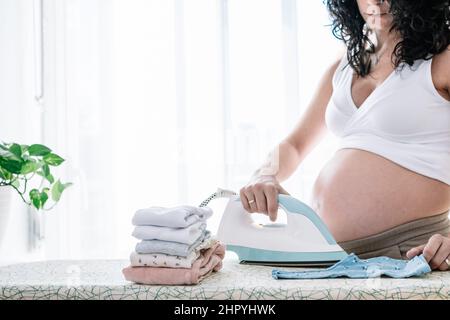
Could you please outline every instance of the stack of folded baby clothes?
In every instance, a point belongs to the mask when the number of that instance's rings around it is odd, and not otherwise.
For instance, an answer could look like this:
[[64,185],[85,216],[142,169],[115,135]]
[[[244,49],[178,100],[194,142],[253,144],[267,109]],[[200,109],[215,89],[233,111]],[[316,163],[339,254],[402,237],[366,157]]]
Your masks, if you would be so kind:
[[139,210],[135,213],[132,222],[135,227],[132,235],[141,241],[137,244],[135,250],[130,257],[131,265],[122,270],[126,280],[144,284],[162,284],[169,285],[196,284],[213,272],[220,270],[225,253],[225,246],[217,240],[211,237],[211,233],[207,229],[206,221],[212,214],[212,209],[208,207],[197,207],[185,205],[169,208],[155,206]]

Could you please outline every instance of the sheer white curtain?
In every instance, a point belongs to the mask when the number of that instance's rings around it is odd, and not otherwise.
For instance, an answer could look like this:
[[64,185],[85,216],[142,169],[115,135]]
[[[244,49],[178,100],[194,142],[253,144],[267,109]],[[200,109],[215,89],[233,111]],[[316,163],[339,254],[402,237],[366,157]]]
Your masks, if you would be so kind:
[[[36,72],[36,64],[35,57],[36,45],[34,33],[36,25],[34,17],[35,9],[32,1],[26,0],[0,0],[0,41],[1,45],[0,56],[0,140],[8,142],[32,143],[40,139],[41,128],[40,123],[40,110],[36,101],[37,90],[35,78]],[[24,258],[31,258],[36,253],[28,254],[29,248],[34,246],[34,241],[29,237],[28,232],[31,227],[29,221],[29,213],[18,195],[13,194],[11,210],[6,226],[0,226],[1,229],[6,231],[0,246],[0,264],[17,261]]]
[[66,161],[57,173],[67,181],[72,181],[75,186],[64,194],[62,200],[54,210],[45,214],[46,224],[45,256],[49,258],[84,257],[100,257],[113,256],[116,252],[119,229],[116,223],[117,209],[116,187],[121,175],[128,174],[126,168],[116,168],[115,164],[117,153],[116,134],[120,134],[120,128],[116,131],[114,120],[113,87],[112,83],[114,71],[112,57],[112,2],[96,0],[43,0],[44,25],[43,32],[44,57],[43,62],[43,141],[64,157]]
[[[63,196],[62,201],[46,218],[45,254],[47,258],[126,258],[136,242],[131,236],[131,217],[136,209],[149,205],[171,206],[182,204],[198,204],[218,187],[239,190],[273,147],[288,134],[306,107],[325,68],[337,55],[340,46],[331,34],[326,10],[321,1],[262,0],[43,0],[45,22],[43,31],[44,55],[43,141],[67,159],[58,174],[75,184]],[[334,147],[333,139],[329,136],[283,185],[295,196],[307,200],[315,177],[323,164],[331,155]],[[215,213],[208,227],[215,232],[225,202],[218,201],[212,204]]]

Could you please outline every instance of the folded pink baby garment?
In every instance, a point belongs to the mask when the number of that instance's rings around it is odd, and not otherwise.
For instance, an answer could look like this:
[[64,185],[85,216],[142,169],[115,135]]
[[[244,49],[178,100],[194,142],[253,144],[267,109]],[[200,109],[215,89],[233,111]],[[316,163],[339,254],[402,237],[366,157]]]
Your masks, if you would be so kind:
[[186,285],[197,284],[211,273],[219,271],[222,267],[222,261],[225,255],[225,245],[218,241],[207,249],[201,250],[199,256],[190,269],[182,268],[145,267],[127,267],[122,270],[126,280],[142,284],[157,285]]

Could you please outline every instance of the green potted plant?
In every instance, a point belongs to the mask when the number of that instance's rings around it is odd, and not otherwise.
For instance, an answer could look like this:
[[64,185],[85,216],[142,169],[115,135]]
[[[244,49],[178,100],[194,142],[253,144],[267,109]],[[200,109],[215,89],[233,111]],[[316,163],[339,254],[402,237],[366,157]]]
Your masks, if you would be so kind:
[[[64,159],[52,152],[52,150],[44,145],[40,144],[27,145],[14,143],[3,143],[0,143],[0,243],[5,232],[7,223],[9,216],[9,210],[12,194],[16,193],[28,205],[38,210],[51,210],[60,199],[63,192],[72,183],[62,183],[59,179],[55,179],[51,172],[51,167],[55,167],[64,162]],[[34,187],[29,186],[34,181],[40,177],[39,185]]]

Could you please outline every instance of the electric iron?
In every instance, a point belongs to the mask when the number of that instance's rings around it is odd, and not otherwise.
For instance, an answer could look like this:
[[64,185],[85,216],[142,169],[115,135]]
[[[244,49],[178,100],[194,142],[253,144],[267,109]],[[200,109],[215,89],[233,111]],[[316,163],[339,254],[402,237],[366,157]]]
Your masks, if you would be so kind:
[[346,257],[347,253],[338,245],[326,226],[317,214],[306,204],[289,195],[279,194],[278,199],[279,207],[286,212],[287,224],[273,223],[263,224],[257,223],[252,219],[252,215],[247,212],[242,205],[239,195],[232,191],[220,189],[201,204],[208,202],[214,198],[228,197],[229,201],[223,214],[217,233],[217,239],[226,244],[227,250],[235,252],[239,256],[240,263],[279,266],[329,266]]

